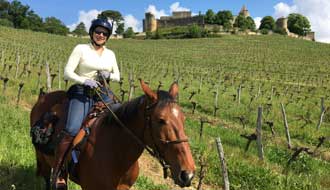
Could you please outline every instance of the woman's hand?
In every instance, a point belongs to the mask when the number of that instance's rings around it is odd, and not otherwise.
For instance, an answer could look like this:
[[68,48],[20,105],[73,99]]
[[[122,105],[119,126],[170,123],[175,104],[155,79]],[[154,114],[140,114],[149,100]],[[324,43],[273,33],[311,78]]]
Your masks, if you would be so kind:
[[111,73],[108,71],[103,71],[105,70],[101,71],[100,70],[99,75],[102,77],[100,78],[105,78],[106,79],[110,78]]
[[88,86],[93,89],[98,87],[99,85],[100,87],[100,83],[94,80],[90,79],[86,79],[84,83],[83,84],[87,86]]

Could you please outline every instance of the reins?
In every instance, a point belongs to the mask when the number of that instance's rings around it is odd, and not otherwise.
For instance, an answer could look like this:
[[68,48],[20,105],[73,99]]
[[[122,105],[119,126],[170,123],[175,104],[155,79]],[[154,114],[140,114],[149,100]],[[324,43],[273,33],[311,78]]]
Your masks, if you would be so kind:
[[[108,110],[109,110],[116,122],[130,135],[131,135],[138,144],[148,151],[148,153],[157,159],[161,165],[162,165],[164,174],[164,178],[167,178],[168,176],[168,168],[171,168],[161,156],[159,152],[159,150],[155,151],[153,150],[149,147],[139,138],[130,130],[125,125],[117,116],[112,110],[105,102],[100,94],[100,90],[98,89],[95,90],[95,91],[98,96],[107,109]],[[157,149],[159,148],[155,148]]]
[[[169,166],[164,159],[164,156],[161,155],[159,148],[155,142],[154,136],[152,134],[152,123],[150,114],[148,114],[152,108],[156,106],[157,102],[150,105],[146,105],[145,110],[145,123],[146,123],[144,128],[143,135],[145,134],[145,130],[146,128],[150,128],[150,133],[154,146],[156,150],[152,149],[148,146],[127,127],[125,125],[117,116],[113,111],[106,103],[100,94],[101,90],[99,89],[95,89],[95,91],[98,96],[107,109],[108,110],[109,110],[116,122],[130,135],[131,135],[138,144],[148,151],[148,153],[157,159],[163,168],[164,179],[168,177],[168,169],[170,168],[170,164]],[[176,144],[186,142],[188,142],[188,139],[180,139],[172,141],[165,140],[161,139],[157,139],[161,142],[166,145],[172,144]],[[105,86],[107,83],[105,79],[102,75],[100,75],[102,80]],[[108,97],[110,97],[110,95],[108,91],[107,92]],[[119,100],[118,98],[114,96],[116,98]]]

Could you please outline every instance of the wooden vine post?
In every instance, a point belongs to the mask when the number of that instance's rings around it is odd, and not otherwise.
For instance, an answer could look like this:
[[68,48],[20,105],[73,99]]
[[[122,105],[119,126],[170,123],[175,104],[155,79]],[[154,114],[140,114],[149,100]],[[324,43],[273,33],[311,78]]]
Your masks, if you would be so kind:
[[51,90],[51,89],[52,85],[51,87],[52,81],[50,71],[49,64],[50,63],[46,62],[46,69],[47,83],[47,92],[50,92]]
[[264,154],[262,140],[262,107],[258,107],[258,112],[257,123],[257,127],[256,131],[257,135],[257,139],[258,155],[260,160],[264,160]]
[[222,170],[222,175],[224,184],[223,185],[223,190],[229,190],[230,185],[229,180],[228,174],[227,167],[224,154],[223,146],[222,146],[220,137],[219,137],[217,138],[216,139],[216,144],[218,152],[219,157]]
[[22,81],[19,85],[19,88],[17,98],[16,106],[18,107],[21,95],[24,84]]
[[323,119],[326,109],[324,105],[324,97],[322,97],[321,100],[321,112],[319,120],[317,127],[317,130],[319,130],[323,121]]
[[284,125],[286,134],[287,142],[289,150],[290,149],[292,148],[290,135],[289,130],[288,122],[287,121],[287,117],[285,111],[285,109],[283,103],[281,103],[281,107],[283,118]]

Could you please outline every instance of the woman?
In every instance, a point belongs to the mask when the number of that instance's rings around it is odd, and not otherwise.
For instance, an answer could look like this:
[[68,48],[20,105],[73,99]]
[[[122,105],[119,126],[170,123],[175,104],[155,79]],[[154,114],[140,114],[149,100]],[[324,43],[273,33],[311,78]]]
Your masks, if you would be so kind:
[[85,117],[88,113],[94,102],[97,101],[97,96],[93,93],[95,88],[100,87],[102,92],[101,95],[102,99],[108,104],[112,104],[114,101],[107,95],[113,93],[109,90],[98,81],[99,75],[105,78],[109,78],[115,81],[120,81],[120,75],[115,56],[115,54],[104,46],[111,34],[112,30],[111,24],[106,19],[94,19],[92,22],[89,32],[91,43],[87,44],[80,44],[76,46],[70,56],[67,64],[64,70],[64,78],[75,82],[75,84],[70,87],[68,91],[69,103],[67,120],[65,130],[61,132],[60,137],[62,139],[57,147],[55,154],[55,164],[53,168],[53,187],[58,188],[62,188],[66,186],[63,176],[65,172],[61,175],[61,171],[64,160],[74,138],[78,132]]

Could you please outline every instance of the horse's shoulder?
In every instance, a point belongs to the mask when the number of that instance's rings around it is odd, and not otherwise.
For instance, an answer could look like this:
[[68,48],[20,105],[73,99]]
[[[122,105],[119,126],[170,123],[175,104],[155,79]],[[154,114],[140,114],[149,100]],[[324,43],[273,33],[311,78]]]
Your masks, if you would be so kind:
[[68,100],[66,93],[66,91],[54,91],[42,95],[40,96],[35,104],[32,109],[31,112],[30,118],[32,123],[33,123],[41,117],[44,113],[49,112],[57,112],[55,113],[61,112],[61,111]]

